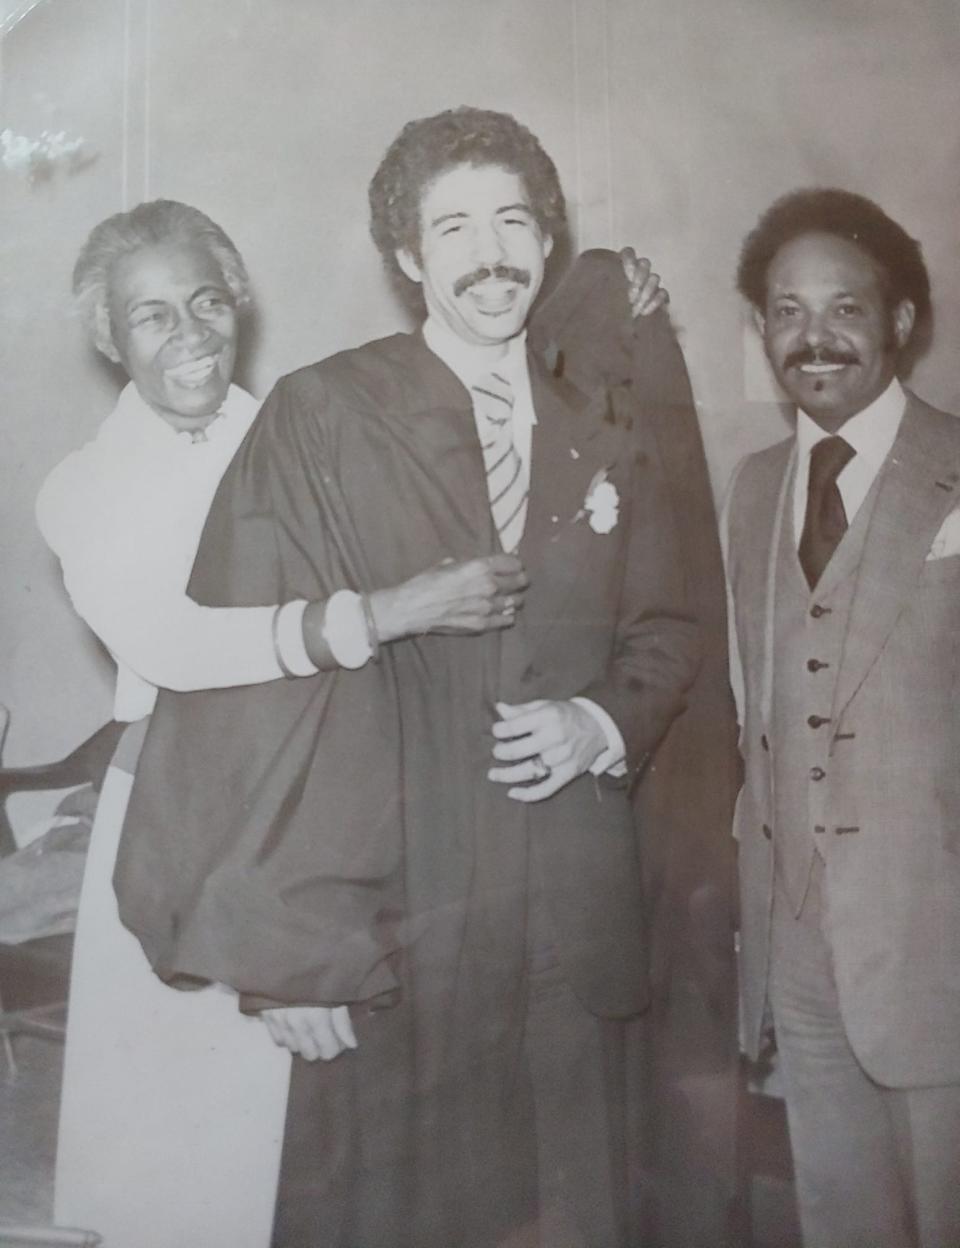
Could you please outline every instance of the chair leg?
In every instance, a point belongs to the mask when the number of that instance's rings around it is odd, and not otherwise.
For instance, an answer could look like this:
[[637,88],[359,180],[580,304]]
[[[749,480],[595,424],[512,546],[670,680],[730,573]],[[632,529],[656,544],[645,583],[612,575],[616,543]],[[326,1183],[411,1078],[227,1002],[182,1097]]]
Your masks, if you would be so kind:
[[[14,1081],[18,1076],[18,1068],[14,1054],[11,1036],[10,1032],[5,1027],[2,1031],[2,1042],[8,1070],[8,1081]],[[0,1014],[3,1014],[3,1006],[2,993],[0,993]]]
[[61,1042],[65,1039],[65,1023],[58,1018],[49,1017],[62,1015],[64,1008],[63,1003],[52,1003],[22,1011],[14,1011],[9,1014],[5,1014],[0,1000],[0,1034],[9,1071],[9,1081],[15,1081],[18,1075],[18,1068],[13,1049],[12,1036],[16,1033],[22,1033]]
[[57,1002],[41,1006],[37,1006],[7,1014],[0,1007],[0,1032],[13,1034],[18,1032],[62,1042],[65,1038],[65,1023],[62,1019],[64,1008],[62,1003]]
[[14,1082],[18,1077],[19,1072],[14,1053],[11,1038],[9,1033],[5,1031],[2,1034],[2,1042],[6,1061],[8,1069],[8,1082]]

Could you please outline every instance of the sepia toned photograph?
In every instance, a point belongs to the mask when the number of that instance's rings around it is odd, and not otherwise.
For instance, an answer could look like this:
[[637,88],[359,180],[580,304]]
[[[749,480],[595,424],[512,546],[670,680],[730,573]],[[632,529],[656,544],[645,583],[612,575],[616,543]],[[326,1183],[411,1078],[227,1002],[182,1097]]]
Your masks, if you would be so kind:
[[943,0],[0,0],[0,1248],[960,1248],[960,188],[960,7]]

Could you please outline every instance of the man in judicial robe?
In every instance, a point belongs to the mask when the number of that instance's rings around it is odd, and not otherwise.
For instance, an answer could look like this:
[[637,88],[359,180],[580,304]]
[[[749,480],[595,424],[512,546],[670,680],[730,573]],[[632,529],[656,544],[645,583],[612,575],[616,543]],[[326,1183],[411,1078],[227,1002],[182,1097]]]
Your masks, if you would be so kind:
[[[146,746],[116,873],[122,914],[166,980],[221,980],[249,995],[252,1006],[289,1006],[290,1046],[322,1053],[333,1007],[348,1003],[356,1049],[325,1066],[295,1062],[275,1244],[388,1245],[625,1244],[624,1024],[647,1004],[641,878],[629,793],[678,711],[698,665],[698,647],[654,439],[633,411],[602,391],[589,401],[526,351],[524,328],[566,210],[554,167],[532,134],[505,115],[463,108],[408,125],[390,148],[371,184],[372,232],[388,264],[422,288],[428,316],[421,332],[392,336],[300,371],[278,383],[219,489],[199,552],[190,591],[206,605],[329,601],[318,640],[304,621],[303,651],[289,681],[266,688],[162,697]],[[433,569],[499,551],[517,553],[529,585],[496,600],[507,627],[467,634],[442,628],[384,644],[383,591]]]

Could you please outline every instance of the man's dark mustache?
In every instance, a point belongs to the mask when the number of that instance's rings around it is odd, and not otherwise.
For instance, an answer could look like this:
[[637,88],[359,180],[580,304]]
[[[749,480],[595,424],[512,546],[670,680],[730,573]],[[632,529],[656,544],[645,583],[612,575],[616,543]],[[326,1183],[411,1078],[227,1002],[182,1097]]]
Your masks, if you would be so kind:
[[529,271],[505,265],[499,265],[491,266],[483,266],[463,276],[456,281],[453,290],[457,298],[475,284],[493,278],[500,280],[510,281],[526,287],[530,284],[531,276]]
[[856,353],[838,351],[827,348],[817,349],[808,347],[799,349],[786,356],[783,363],[784,369],[813,364],[855,365],[860,363],[860,358]]

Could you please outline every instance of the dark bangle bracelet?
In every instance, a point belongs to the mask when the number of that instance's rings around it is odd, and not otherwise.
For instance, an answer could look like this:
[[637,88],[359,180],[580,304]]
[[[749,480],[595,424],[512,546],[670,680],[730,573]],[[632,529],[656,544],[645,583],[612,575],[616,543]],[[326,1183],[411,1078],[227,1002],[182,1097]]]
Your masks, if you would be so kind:
[[274,611],[271,622],[271,631],[274,654],[276,661],[284,676],[289,679],[297,679],[297,674],[287,666],[281,653],[279,642],[279,617],[284,604],[279,604]]

